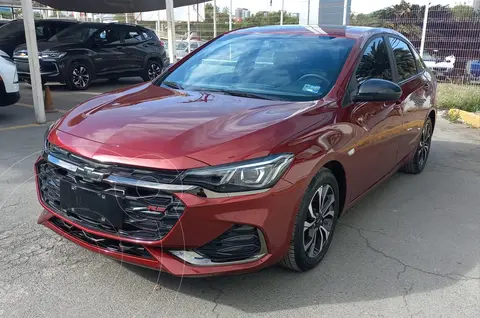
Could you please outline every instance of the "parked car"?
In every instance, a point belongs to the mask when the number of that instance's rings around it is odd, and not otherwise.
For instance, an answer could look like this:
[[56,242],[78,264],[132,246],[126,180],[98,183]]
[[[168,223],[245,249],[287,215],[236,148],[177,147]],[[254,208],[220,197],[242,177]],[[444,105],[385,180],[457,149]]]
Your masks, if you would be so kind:
[[[145,81],[149,81],[160,75],[163,69],[168,63],[167,55],[160,41],[152,30],[140,26],[114,23],[109,24],[97,23],[81,23],[59,33],[45,42],[39,44],[41,74],[43,82],[58,82],[65,83],[70,90],[86,90],[90,85],[92,80],[99,78],[108,78],[112,80],[116,80],[122,77],[141,76]],[[15,50],[14,57],[21,78],[28,81],[30,77],[28,61],[28,53],[25,46],[20,46]]]
[[19,90],[20,90],[18,77],[17,70],[14,63],[8,55],[8,54],[0,50],[0,106],[8,106],[16,103],[20,99],[20,95]]
[[423,56],[423,60],[426,66],[430,68],[434,73],[437,79],[437,80],[450,81],[452,75],[455,68],[456,57],[453,55],[448,56],[442,59],[436,56],[436,54],[430,55],[429,53],[425,52]]
[[[178,59],[182,59],[184,57],[189,54],[188,46],[188,42],[186,41],[180,41],[182,42],[177,42],[176,47],[176,55]],[[200,41],[190,41],[190,52],[194,51],[204,44],[206,42]]]
[[[23,20],[14,20],[0,27],[0,50],[4,51],[11,57],[16,47],[26,42],[25,37],[24,23]],[[66,20],[46,19],[48,20],[36,20],[35,24],[37,40],[41,41],[46,40],[61,31],[77,23],[76,21]]]
[[387,29],[344,27],[271,26],[237,30],[221,36],[172,66],[155,81],[105,94],[81,104],[65,115],[47,131],[43,154],[35,164],[39,200],[44,209],[39,222],[64,237],[88,249],[122,261],[165,271],[175,275],[199,276],[253,271],[277,263],[295,271],[307,271],[320,263],[329,248],[338,218],[371,189],[399,170],[414,174],[420,173],[426,166],[436,119],[436,81],[408,40],[399,33]]

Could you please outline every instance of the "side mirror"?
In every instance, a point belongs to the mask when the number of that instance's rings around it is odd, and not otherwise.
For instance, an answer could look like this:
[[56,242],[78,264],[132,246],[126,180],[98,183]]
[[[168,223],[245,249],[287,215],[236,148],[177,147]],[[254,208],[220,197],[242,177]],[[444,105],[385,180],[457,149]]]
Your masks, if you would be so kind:
[[380,102],[397,101],[401,98],[402,94],[402,90],[400,86],[392,82],[387,80],[377,79],[369,79],[362,83],[356,93],[352,97],[352,102]]

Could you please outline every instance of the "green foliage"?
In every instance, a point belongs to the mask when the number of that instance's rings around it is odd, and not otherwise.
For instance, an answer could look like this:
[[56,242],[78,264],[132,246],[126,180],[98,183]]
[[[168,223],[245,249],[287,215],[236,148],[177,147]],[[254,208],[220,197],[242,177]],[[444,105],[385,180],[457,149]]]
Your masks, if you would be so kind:
[[441,83],[438,85],[437,96],[437,106],[442,109],[450,109],[455,108],[471,112],[480,112],[480,86],[469,85],[465,85],[449,84]]

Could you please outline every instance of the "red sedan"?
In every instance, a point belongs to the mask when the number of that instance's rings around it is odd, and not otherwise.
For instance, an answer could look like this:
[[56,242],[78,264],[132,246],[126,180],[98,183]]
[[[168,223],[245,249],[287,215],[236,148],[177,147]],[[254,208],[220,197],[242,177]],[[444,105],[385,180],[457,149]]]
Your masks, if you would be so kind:
[[331,243],[338,217],[371,189],[399,170],[415,174],[423,171],[428,158],[436,116],[435,103],[436,81],[408,40],[393,30],[350,27],[275,26],[244,29],[225,34],[208,43],[169,69],[153,82],[101,95],[74,108],[48,130],[43,153],[35,165],[39,200],[44,209],[38,222],[83,247],[119,260],[168,272],[174,275],[199,276],[253,271],[277,263],[296,271],[306,271],[316,266],[324,257]]

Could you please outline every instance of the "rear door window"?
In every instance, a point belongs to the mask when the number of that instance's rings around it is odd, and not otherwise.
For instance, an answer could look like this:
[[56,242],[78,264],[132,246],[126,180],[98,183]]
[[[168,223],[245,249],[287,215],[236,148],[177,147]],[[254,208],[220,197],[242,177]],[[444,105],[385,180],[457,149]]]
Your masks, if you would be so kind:
[[408,44],[398,38],[394,37],[390,37],[389,40],[393,51],[399,77],[399,81],[407,80],[414,76],[418,74],[417,67],[417,63],[411,50]]
[[383,37],[378,37],[370,42],[366,47],[356,71],[356,78],[358,85],[369,79],[383,79],[392,81],[393,79],[389,56],[388,49]]
[[121,37],[124,41],[125,44],[134,44],[139,43],[144,41],[143,37],[139,30],[135,27],[125,26],[127,27],[122,27],[120,31]]

